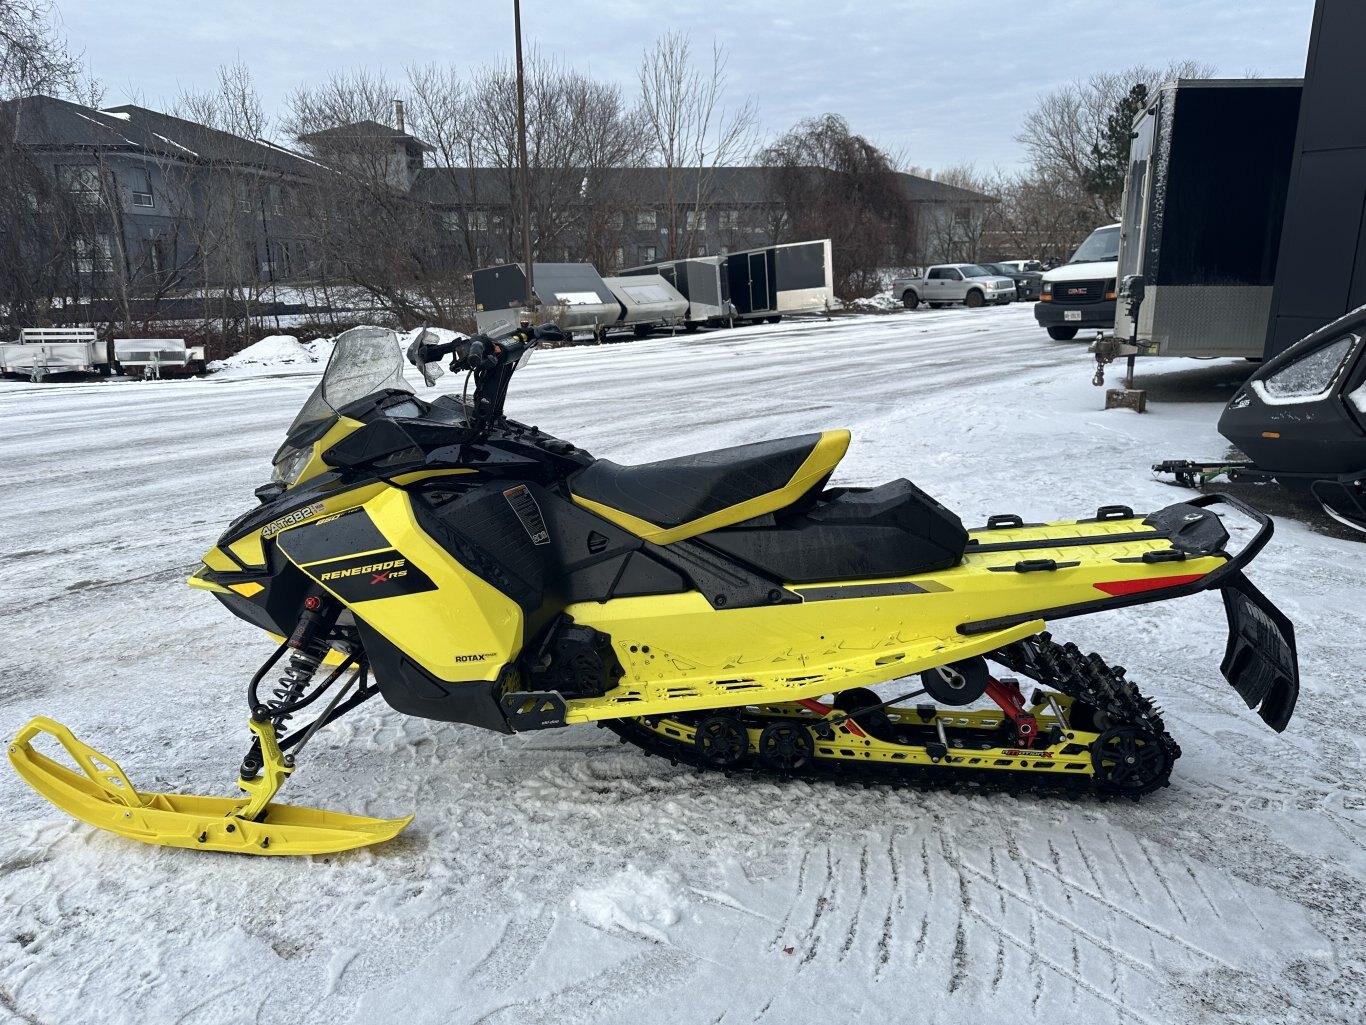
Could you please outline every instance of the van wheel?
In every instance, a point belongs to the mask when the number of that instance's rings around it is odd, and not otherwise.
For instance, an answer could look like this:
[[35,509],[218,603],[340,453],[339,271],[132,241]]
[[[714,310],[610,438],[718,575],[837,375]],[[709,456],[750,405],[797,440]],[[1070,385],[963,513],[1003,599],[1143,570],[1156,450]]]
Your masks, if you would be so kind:
[[964,301],[966,306],[970,308],[980,308],[984,303],[984,298],[983,294],[980,290],[974,289],[968,292]]
[[1056,326],[1047,328],[1048,335],[1054,340],[1062,341],[1071,340],[1077,335],[1078,329],[1074,327]]
[[906,309],[915,310],[920,304],[920,298],[914,291],[908,290],[902,296],[903,305]]

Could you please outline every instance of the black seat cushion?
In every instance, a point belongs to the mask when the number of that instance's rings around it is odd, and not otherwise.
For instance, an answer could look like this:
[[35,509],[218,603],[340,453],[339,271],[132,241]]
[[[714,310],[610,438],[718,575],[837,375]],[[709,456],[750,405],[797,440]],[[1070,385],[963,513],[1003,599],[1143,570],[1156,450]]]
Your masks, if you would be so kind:
[[959,517],[903,478],[871,489],[833,489],[824,493],[810,510],[775,517],[771,524],[745,524],[702,534],[699,540],[787,582],[817,582],[907,576],[951,567],[961,561],[968,537]]
[[629,467],[601,459],[576,474],[569,482],[572,495],[600,504],[661,527],[676,527],[787,486],[823,436],[818,433],[739,446]]

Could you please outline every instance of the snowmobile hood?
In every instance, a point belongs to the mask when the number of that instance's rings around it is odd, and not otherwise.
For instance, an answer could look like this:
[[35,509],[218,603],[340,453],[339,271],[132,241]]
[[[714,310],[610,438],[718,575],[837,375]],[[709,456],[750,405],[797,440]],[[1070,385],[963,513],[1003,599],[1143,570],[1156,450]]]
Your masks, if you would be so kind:
[[1267,362],[1239,389],[1221,415],[1218,431],[1265,471],[1335,475],[1366,470],[1366,308],[1358,309],[1320,328]]

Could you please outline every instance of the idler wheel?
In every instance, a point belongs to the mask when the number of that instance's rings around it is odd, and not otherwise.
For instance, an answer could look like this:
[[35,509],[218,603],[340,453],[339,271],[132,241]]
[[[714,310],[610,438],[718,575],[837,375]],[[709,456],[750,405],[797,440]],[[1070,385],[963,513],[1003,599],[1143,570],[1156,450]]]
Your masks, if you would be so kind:
[[1092,758],[1095,775],[1102,791],[1137,798],[1168,784],[1173,760],[1165,745],[1159,737],[1143,727],[1130,726],[1111,729],[1098,738],[1092,747]]
[[939,704],[951,706],[967,705],[981,698],[986,691],[989,675],[986,660],[980,657],[975,657],[931,669],[921,674],[921,681],[928,695]]
[[696,727],[694,743],[702,760],[712,767],[723,769],[735,767],[742,763],[749,754],[748,734],[742,723],[734,716],[718,714],[703,719]]
[[805,725],[789,722],[773,722],[763,728],[758,745],[760,759],[768,767],[782,771],[796,771],[810,764],[814,756],[814,742],[809,729]]

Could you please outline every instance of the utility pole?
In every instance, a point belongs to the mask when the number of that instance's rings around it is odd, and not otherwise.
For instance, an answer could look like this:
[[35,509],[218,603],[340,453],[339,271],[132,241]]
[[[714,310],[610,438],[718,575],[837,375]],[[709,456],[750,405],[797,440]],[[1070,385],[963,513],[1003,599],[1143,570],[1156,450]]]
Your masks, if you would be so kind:
[[526,288],[525,305],[530,310],[534,304],[534,288],[532,260],[528,160],[526,138],[526,121],[525,94],[520,11],[520,0],[513,0],[516,44],[516,59],[518,118],[519,159],[523,248]]

